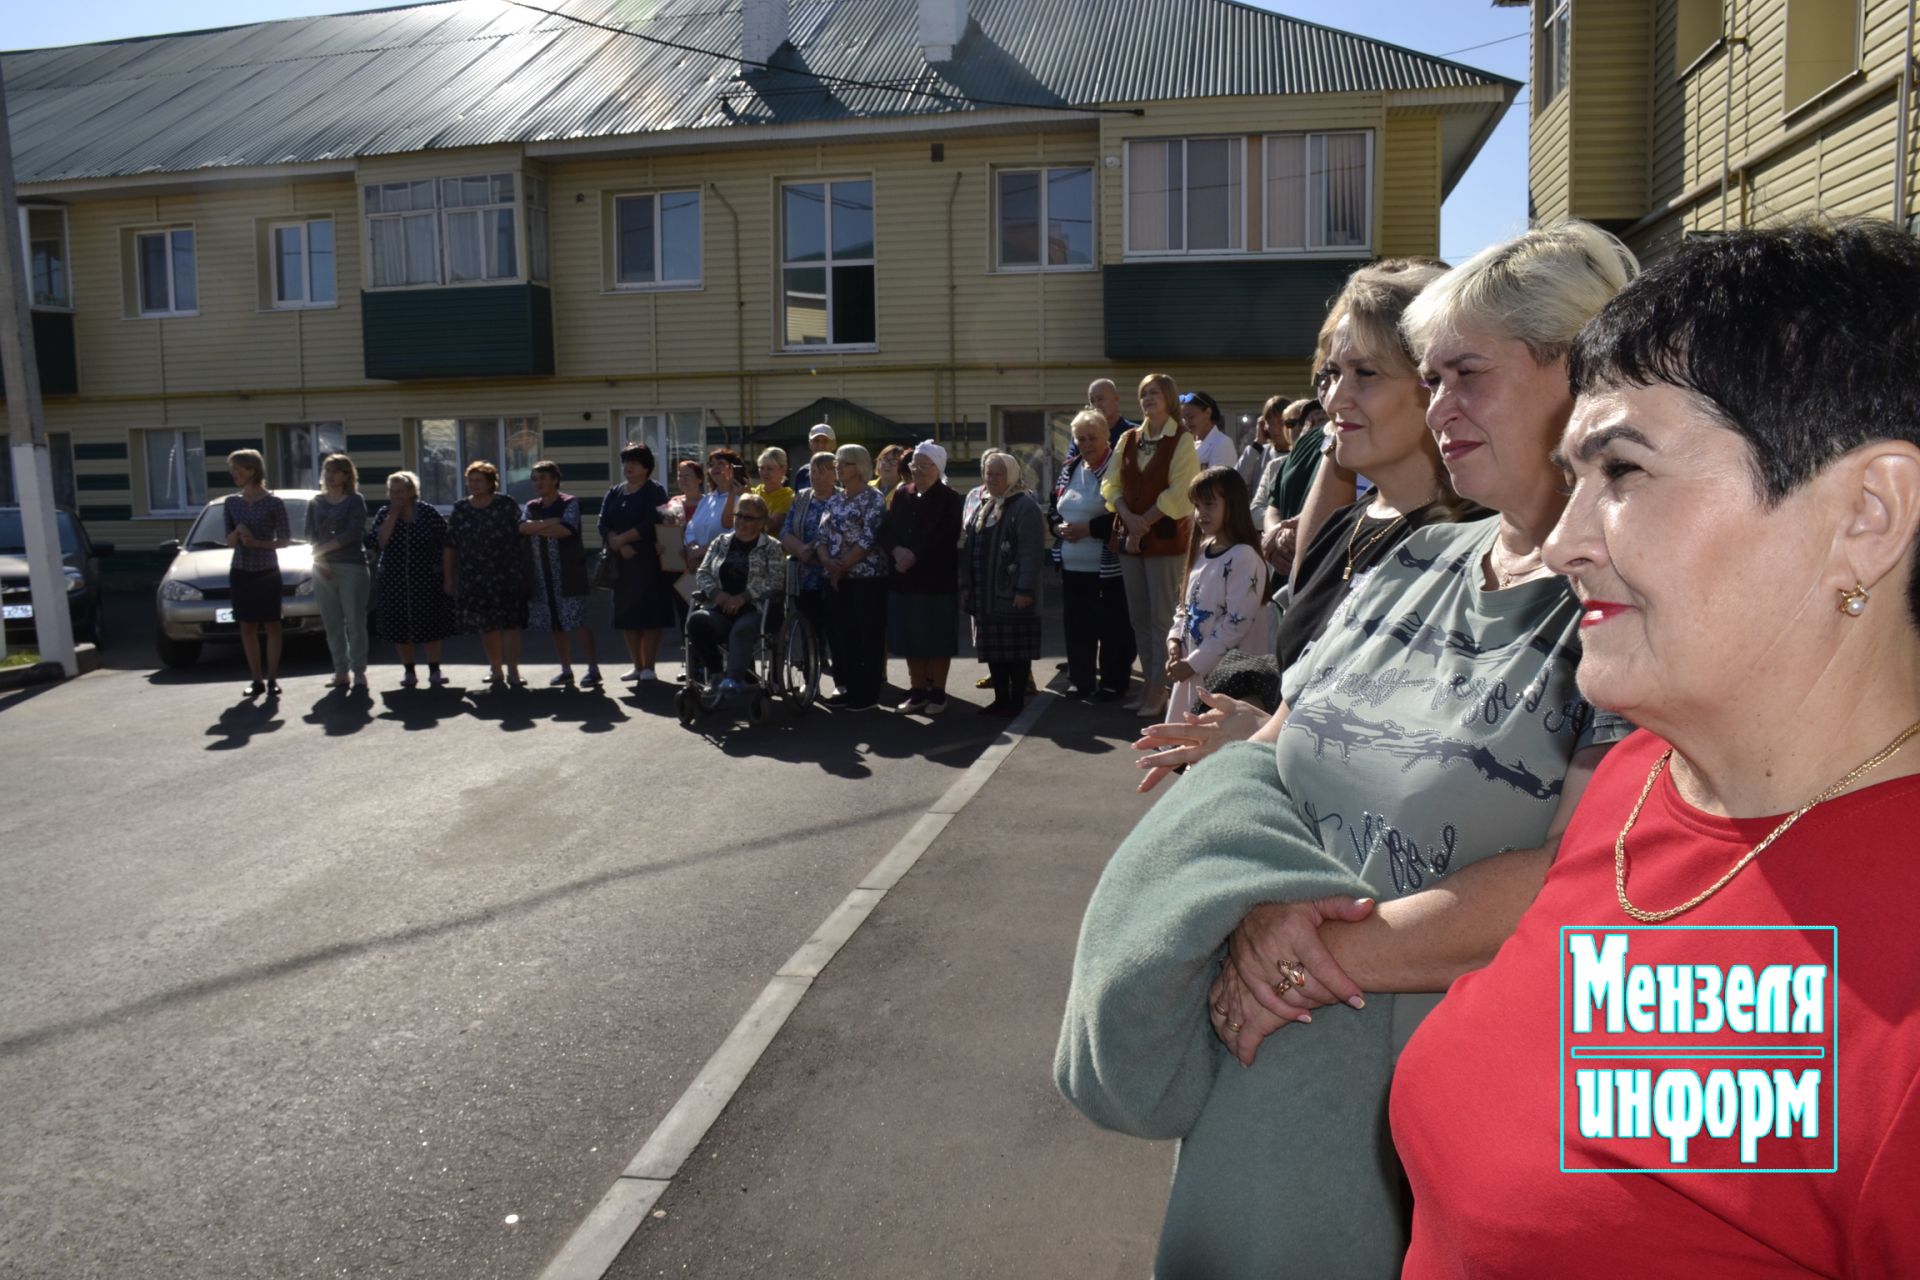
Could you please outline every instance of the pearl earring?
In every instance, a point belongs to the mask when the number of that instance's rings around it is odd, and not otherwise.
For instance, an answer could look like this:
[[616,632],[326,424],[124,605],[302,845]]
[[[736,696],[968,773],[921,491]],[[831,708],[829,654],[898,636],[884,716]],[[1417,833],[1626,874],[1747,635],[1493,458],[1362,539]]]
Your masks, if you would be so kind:
[[1840,611],[1851,617],[1858,617],[1862,615],[1870,599],[1870,593],[1862,586],[1856,583],[1856,588],[1849,590],[1843,589],[1839,591],[1841,601],[1838,607]]

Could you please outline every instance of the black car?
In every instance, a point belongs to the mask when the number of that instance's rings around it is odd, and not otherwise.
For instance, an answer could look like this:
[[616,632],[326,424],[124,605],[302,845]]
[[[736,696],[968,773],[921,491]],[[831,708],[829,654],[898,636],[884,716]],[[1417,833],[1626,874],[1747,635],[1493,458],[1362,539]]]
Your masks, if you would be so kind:
[[[58,510],[56,520],[75,641],[99,643],[102,593],[100,559],[113,551],[112,544],[92,541],[80,519],[72,511]],[[0,608],[9,647],[19,641],[30,645],[37,640],[21,512],[18,507],[0,507]]]

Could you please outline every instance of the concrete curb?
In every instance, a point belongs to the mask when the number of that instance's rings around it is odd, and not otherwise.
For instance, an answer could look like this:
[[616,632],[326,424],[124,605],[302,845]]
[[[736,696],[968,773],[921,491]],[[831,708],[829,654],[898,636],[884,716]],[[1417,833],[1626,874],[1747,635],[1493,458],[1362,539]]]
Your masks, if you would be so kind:
[[541,1274],[540,1280],[600,1280],[635,1234],[825,967],[951,822],[953,816],[978,793],[1058,696],[1044,693],[1030,699],[1027,706],[869,872],[776,973],[614,1183]]

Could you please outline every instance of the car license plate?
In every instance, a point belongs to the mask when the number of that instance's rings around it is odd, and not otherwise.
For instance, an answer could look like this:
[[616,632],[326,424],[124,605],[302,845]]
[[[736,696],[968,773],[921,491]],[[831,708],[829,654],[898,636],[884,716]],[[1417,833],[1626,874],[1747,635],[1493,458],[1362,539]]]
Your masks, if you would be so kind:
[[29,619],[33,618],[33,606],[28,604],[8,605],[0,607],[0,616],[6,620]]
[[215,620],[216,624],[229,624],[235,621],[233,608],[216,608]]

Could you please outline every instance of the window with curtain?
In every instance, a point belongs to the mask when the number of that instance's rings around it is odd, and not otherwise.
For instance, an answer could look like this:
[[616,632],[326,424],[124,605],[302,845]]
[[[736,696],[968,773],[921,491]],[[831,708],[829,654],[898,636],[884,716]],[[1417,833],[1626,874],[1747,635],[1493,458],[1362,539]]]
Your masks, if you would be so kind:
[[31,305],[37,308],[67,308],[72,307],[67,223],[64,208],[24,207],[19,212],[29,279]]
[[274,295],[274,307],[333,306],[336,300],[333,220],[328,218],[276,224],[271,227]]
[[614,205],[615,243],[614,283],[618,289],[698,286],[701,278],[701,197],[699,191],[680,191],[615,197]]
[[418,467],[424,501],[446,508],[466,496],[465,467],[475,461],[492,462],[500,471],[503,492],[523,502],[533,495],[531,476],[533,464],[539,460],[540,431],[537,417],[510,416],[451,419],[422,419],[416,424]]
[[1292,252],[1349,249],[1365,250],[1369,246],[1371,229],[1371,135],[1368,131],[1267,135],[1263,141],[1265,251]]
[[1245,250],[1244,138],[1136,139],[1126,144],[1127,196],[1127,250],[1130,254],[1231,253]]
[[[516,180],[512,172],[370,185],[364,187],[371,288],[518,280],[522,277],[518,239]],[[530,176],[526,179],[530,196],[537,185],[541,205],[527,214],[531,278],[544,278],[547,267],[545,184]]]
[[136,290],[141,315],[156,316],[196,313],[197,309],[197,282],[195,260],[195,231],[189,227],[138,233],[134,238]]
[[345,435],[343,425],[337,421],[278,425],[275,429],[278,446],[277,488],[322,488],[321,466],[328,455],[345,452]]
[[195,513],[204,505],[207,499],[207,473],[201,431],[182,429],[158,429],[141,432],[147,487],[147,508],[153,514]]
[[1571,0],[1548,0],[1539,35],[1539,53],[1537,61],[1540,72],[1536,95],[1536,114],[1555,99],[1568,82],[1570,53]]
[[997,265],[1000,270],[1010,271],[1088,268],[1094,264],[1093,179],[1091,167],[1076,166],[1059,168],[1002,170],[995,176]]
[[781,282],[782,346],[789,349],[817,346],[873,346],[876,342],[874,198],[871,180],[789,183],[781,187]]

